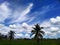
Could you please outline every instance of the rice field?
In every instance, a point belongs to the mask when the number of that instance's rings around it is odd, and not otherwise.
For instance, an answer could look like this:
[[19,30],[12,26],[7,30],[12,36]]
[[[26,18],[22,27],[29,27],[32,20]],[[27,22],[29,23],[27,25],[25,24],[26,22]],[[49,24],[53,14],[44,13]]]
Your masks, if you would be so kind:
[[[22,40],[0,40],[0,45],[37,45],[37,44],[36,40],[24,40],[20,39]],[[60,40],[51,39],[47,39],[47,41],[45,38],[44,40],[40,40],[40,41],[39,45],[60,45]]]

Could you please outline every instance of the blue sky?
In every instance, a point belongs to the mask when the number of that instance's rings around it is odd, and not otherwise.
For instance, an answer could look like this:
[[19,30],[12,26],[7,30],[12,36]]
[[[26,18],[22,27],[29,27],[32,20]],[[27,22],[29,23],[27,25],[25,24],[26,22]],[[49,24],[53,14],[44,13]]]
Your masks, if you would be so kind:
[[[18,36],[23,37],[22,35],[26,36],[24,35],[27,35],[28,39],[30,37],[28,35],[32,33],[30,31],[32,30],[30,29],[34,24],[38,23],[42,26],[46,28],[42,31],[45,31],[46,33],[47,34],[43,37],[48,38],[46,37],[55,38],[59,38],[60,36],[59,37],[60,31],[59,32],[60,27],[59,24],[60,26],[60,4],[59,0],[0,0],[0,24],[1,26],[0,27],[2,27],[0,30],[0,32],[6,33],[6,35],[8,31],[7,30],[7,29],[11,30],[11,29],[15,31],[16,31],[17,35],[16,33],[17,36],[15,37],[20,37]],[[56,35],[52,35],[52,34],[53,31],[54,33],[53,34],[57,34]],[[6,29],[4,30],[2,32],[2,29]],[[51,36],[46,35],[48,34],[51,35]],[[14,29],[12,29],[13,26]],[[20,25],[20,29],[19,27]],[[24,31],[26,32],[23,32]],[[54,37],[55,36],[57,37]]]

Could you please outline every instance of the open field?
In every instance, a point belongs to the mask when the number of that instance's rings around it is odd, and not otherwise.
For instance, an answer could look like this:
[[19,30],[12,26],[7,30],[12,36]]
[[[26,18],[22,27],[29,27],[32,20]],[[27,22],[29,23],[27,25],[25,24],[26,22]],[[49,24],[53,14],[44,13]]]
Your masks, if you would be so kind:
[[[36,40],[0,40],[0,45],[37,45],[36,42]],[[60,45],[60,40],[40,40],[40,45]]]

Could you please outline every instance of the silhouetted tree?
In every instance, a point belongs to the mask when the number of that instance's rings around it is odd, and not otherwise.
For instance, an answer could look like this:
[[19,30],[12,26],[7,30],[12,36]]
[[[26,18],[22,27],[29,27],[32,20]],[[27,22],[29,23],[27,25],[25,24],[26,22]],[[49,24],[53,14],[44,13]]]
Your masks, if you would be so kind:
[[34,28],[33,26],[33,30],[31,31],[32,35],[35,34],[34,39],[38,40],[37,41],[37,45],[39,45],[39,39],[42,39],[44,34],[44,31],[40,30],[44,28],[42,27],[40,27],[37,23]]
[[14,39],[14,34],[15,32],[14,31],[10,31],[9,33],[8,31],[8,35],[10,40]]
[[7,35],[3,35],[3,39],[7,39]]
[[4,35],[0,33],[0,39],[7,39],[7,35]]
[[0,32],[0,39],[2,39],[2,34]]

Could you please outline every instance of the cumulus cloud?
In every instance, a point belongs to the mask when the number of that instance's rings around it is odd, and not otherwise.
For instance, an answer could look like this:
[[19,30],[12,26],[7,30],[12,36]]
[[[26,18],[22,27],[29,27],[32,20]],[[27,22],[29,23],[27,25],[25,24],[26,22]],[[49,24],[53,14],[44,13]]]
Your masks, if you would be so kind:
[[10,30],[11,29],[3,24],[0,24],[0,33],[5,34],[6,35]]
[[25,37],[30,38],[30,36],[32,28],[31,27],[33,26],[31,26],[26,23],[21,23],[23,24],[17,24],[9,25],[8,27],[3,24],[0,24],[0,33],[4,34],[4,35],[8,34],[8,33],[10,30],[15,31],[16,35],[15,33],[15,38],[27,38]]
[[[10,30],[15,31],[16,35],[15,33],[15,38],[32,38],[34,37],[34,35],[31,37],[30,36],[33,25],[28,25],[27,23],[23,23],[21,24],[17,24],[9,25],[8,27],[3,24],[0,24],[0,33],[4,34],[8,34],[8,33]],[[43,24],[42,22],[40,26],[45,28],[43,29],[42,29],[45,33],[44,38],[59,38],[60,36],[59,37],[60,32],[59,28],[60,30],[60,26],[59,24],[56,25],[59,25],[59,26],[54,25],[59,22],[56,22],[55,24],[51,22],[53,21],[50,20],[46,21],[48,20],[44,21]],[[60,17],[58,16],[55,18],[53,19],[56,19],[58,17]],[[51,19],[51,18],[50,17],[50,19]]]
[[60,23],[59,25],[60,21],[59,18],[60,20],[60,16],[55,17],[57,18],[50,18],[50,20],[49,21],[45,21],[40,25],[44,27],[43,31],[45,31],[45,36],[43,37],[47,36],[45,37],[52,38],[59,38],[59,35],[57,34],[60,34]]
[[[26,39],[26,37],[29,38],[30,38],[30,36],[32,28],[31,29],[32,25],[28,25],[27,23],[30,23],[32,21],[37,17],[35,16],[43,15],[49,11],[51,11],[49,10],[54,8],[50,6],[45,6],[47,7],[44,6],[41,11],[35,12],[32,14],[31,15],[34,15],[31,17],[29,17],[28,14],[31,10],[34,4],[32,3],[31,2],[28,6],[27,5],[24,9],[19,7],[18,9],[13,10],[10,8],[9,7],[10,4],[6,2],[5,2],[1,4],[0,7],[0,22],[4,22],[5,20],[10,18],[11,20],[7,23],[11,24],[12,23],[16,23],[8,26],[3,25],[5,24],[0,24],[0,33],[5,34],[9,34],[7,33],[11,30],[16,32],[15,37],[18,38],[18,37],[23,38],[25,37]],[[41,24],[42,27],[44,27],[43,31],[45,32],[45,36],[43,37],[48,38],[46,37],[52,38],[56,38],[60,37],[60,36],[57,35],[60,34],[60,29],[59,31],[60,27],[60,16],[58,16],[54,18],[50,18],[50,20],[47,20],[42,23]],[[20,23],[25,21],[26,21],[28,22],[26,23],[18,24]],[[35,35],[31,36],[34,37],[34,36]],[[38,19],[40,18],[39,16]],[[36,21],[35,23],[37,23]],[[23,7],[23,6],[22,5],[22,7]],[[27,20],[28,20],[29,21],[27,21]],[[39,22],[39,21],[38,20],[38,22]],[[30,15],[30,14],[29,14],[29,15]]]
[[51,23],[58,24],[60,24],[60,16],[55,17],[57,18],[52,18],[50,19]]

